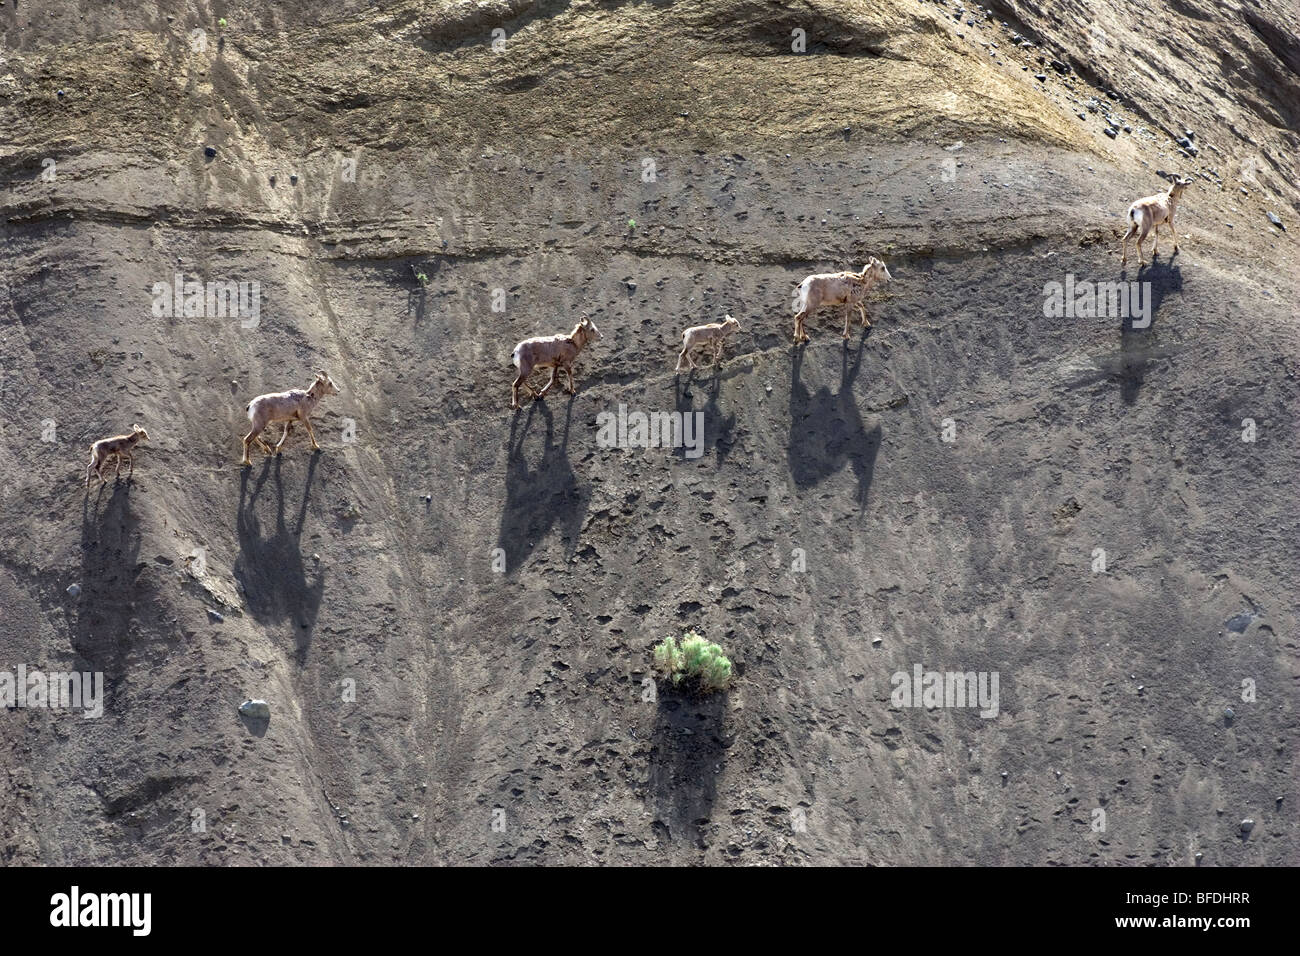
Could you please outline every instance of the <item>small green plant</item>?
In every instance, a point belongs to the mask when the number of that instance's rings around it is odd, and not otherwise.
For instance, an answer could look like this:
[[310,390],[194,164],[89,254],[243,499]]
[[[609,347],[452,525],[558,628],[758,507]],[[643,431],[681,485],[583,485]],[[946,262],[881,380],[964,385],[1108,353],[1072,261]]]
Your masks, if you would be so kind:
[[227,26],[227,22],[225,18],[220,18],[218,21],[218,25],[222,30]]
[[681,685],[684,680],[705,693],[728,689],[732,675],[732,665],[720,646],[707,640],[693,631],[688,631],[679,641],[671,636],[655,647],[653,652],[655,667],[675,685]]
[[415,276],[416,280],[422,287],[428,285],[428,277],[426,273],[421,272],[417,272]]
[[637,227],[636,219],[632,218],[629,218],[628,223],[628,229],[633,232]]

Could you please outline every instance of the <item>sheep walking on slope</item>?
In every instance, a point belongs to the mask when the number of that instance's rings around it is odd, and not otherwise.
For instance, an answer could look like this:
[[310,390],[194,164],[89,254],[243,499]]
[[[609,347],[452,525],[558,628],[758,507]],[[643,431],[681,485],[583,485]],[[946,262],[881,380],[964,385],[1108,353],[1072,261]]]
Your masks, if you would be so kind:
[[727,314],[722,322],[703,325],[686,329],[683,334],[683,346],[677,363],[676,372],[682,372],[682,362],[687,361],[689,370],[697,368],[690,354],[691,349],[701,345],[711,345],[714,353],[714,366],[720,362],[725,336],[731,332],[740,330],[739,321]]
[[[522,384],[534,398],[542,399],[555,383],[561,371],[565,372],[570,382],[566,390],[571,395],[576,393],[571,366],[586,346],[601,337],[597,327],[585,314],[569,335],[555,335],[530,338],[519,342],[512,354],[512,361],[519,373],[512,385],[512,410],[520,407],[518,392]],[[535,369],[552,368],[552,374],[549,382],[539,393],[526,380]]]
[[1158,254],[1159,227],[1166,224],[1174,237],[1174,252],[1178,250],[1177,235],[1174,223],[1176,208],[1184,189],[1194,181],[1190,178],[1175,176],[1167,192],[1139,199],[1130,205],[1127,215],[1129,227],[1122,240],[1122,267],[1127,261],[1127,242],[1136,236],[1139,266],[1142,264],[1142,242],[1154,228],[1155,234],[1155,245],[1153,257]]
[[128,481],[133,475],[133,450],[137,444],[148,440],[148,435],[145,429],[138,425],[134,425],[131,433],[99,440],[90,445],[90,460],[87,470],[85,486],[89,487],[91,472],[97,474],[103,484],[108,483],[102,472],[109,458],[115,458],[114,479],[118,476],[123,458],[129,463]]
[[[249,433],[243,438],[243,454],[242,465],[250,465],[249,447],[254,441],[269,455],[279,452],[287,437],[294,422],[301,421],[305,426],[311,439],[313,450],[320,450],[309,418],[325,395],[339,394],[339,390],[325,371],[318,371],[312,384],[306,389],[294,389],[282,392],[261,395],[253,399],[245,408],[251,425]],[[280,440],[273,449],[261,438],[262,431],[272,422],[284,422],[284,430]]]
[[865,297],[875,286],[893,279],[883,261],[871,256],[860,273],[848,271],[844,272],[810,275],[800,284],[794,305],[795,315],[794,341],[798,343],[809,341],[804,322],[808,316],[823,306],[840,305],[844,307],[845,324],[842,338],[848,339],[852,309],[856,309],[862,319],[863,327],[871,327],[864,303]]

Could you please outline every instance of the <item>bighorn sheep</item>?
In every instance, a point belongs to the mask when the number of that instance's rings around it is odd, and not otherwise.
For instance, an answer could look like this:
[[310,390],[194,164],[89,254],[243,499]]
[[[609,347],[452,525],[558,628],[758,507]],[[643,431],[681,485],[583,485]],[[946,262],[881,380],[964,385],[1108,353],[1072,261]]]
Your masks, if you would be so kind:
[[1174,217],[1177,205],[1185,188],[1194,181],[1190,178],[1175,176],[1167,192],[1140,199],[1131,204],[1127,214],[1130,225],[1122,240],[1122,267],[1127,261],[1127,242],[1136,236],[1139,266],[1142,262],[1142,243],[1151,230],[1155,229],[1155,247],[1152,256],[1158,255],[1159,227],[1164,223],[1174,234],[1174,252],[1178,249],[1176,230],[1174,226]]
[[124,456],[130,465],[128,479],[133,476],[133,449],[138,443],[149,440],[146,430],[138,425],[133,425],[132,433],[98,440],[90,446],[90,460],[87,470],[85,488],[89,487],[90,477],[92,470],[100,477],[102,485],[108,481],[103,475],[103,469],[111,456],[116,458],[114,476],[115,480],[120,472],[120,466]]
[[683,347],[679,356],[676,372],[682,371],[682,361],[687,361],[689,370],[697,368],[689,351],[696,346],[712,344],[714,353],[714,366],[718,363],[721,357],[725,336],[731,332],[740,330],[739,321],[727,314],[722,322],[703,325],[686,329],[683,334]]
[[796,313],[794,339],[796,343],[809,341],[804,322],[808,316],[822,306],[839,305],[844,306],[845,322],[843,337],[848,340],[851,312],[855,308],[861,316],[864,327],[871,327],[864,303],[865,296],[878,284],[893,279],[885,264],[875,257],[871,257],[860,273],[848,271],[844,272],[811,275],[803,280],[798,289],[794,308]]
[[[261,395],[253,399],[245,408],[251,424],[250,432],[243,438],[243,454],[242,465],[250,465],[249,448],[254,441],[269,455],[278,453],[288,436],[294,422],[301,421],[305,426],[311,439],[313,450],[320,450],[310,420],[310,416],[324,396],[339,394],[339,390],[325,371],[317,371],[315,380],[308,389],[294,389],[282,392]],[[284,430],[280,440],[273,449],[261,438],[262,431],[272,422],[285,422]]]
[[[534,398],[543,398],[557,380],[561,369],[567,374],[569,382],[568,394],[575,394],[572,365],[582,351],[588,344],[601,338],[599,330],[585,314],[569,335],[542,336],[524,340],[517,344],[512,354],[512,361],[519,373],[512,385],[512,409],[519,409],[518,389],[522,384]],[[527,378],[535,369],[552,368],[551,379],[539,394],[528,382]]]

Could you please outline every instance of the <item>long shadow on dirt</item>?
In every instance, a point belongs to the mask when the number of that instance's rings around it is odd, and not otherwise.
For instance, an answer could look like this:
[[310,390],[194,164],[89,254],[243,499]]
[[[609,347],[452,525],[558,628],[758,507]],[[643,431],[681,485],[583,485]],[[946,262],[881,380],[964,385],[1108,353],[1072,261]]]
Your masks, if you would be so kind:
[[[525,413],[516,413],[512,422],[506,470],[506,496],[499,527],[498,546],[506,553],[506,574],[514,574],[540,541],[554,528],[558,529],[567,555],[573,553],[589,501],[590,489],[579,482],[568,458],[567,448],[573,402],[571,398],[566,406],[563,436],[558,444],[555,440],[553,416],[545,400],[533,400]],[[535,415],[545,421],[545,431],[541,453],[534,468],[530,466],[523,448]]]
[[[281,456],[268,457],[250,491],[251,468],[243,468],[237,517],[237,531],[241,554],[235,563],[234,574],[241,582],[250,612],[260,621],[288,622],[293,629],[296,658],[302,664],[309,649],[325,586],[324,570],[317,570],[309,584],[301,550],[301,539],[314,475],[320,455],[317,451],[310,459],[294,527],[289,528],[285,513],[285,492]],[[274,503],[260,496],[268,478],[273,478],[275,489]]]
[[133,611],[146,597],[138,586],[138,559],[141,543],[139,525],[130,505],[131,483],[116,480],[111,484],[92,488],[83,499],[81,588],[73,649],[86,661],[90,669],[102,672],[110,682],[123,677],[127,669],[128,633]]
[[879,424],[868,430],[861,417],[854,395],[853,386],[860,369],[869,330],[864,330],[856,350],[842,349],[840,389],[833,394],[824,384],[811,394],[800,378],[807,345],[794,346],[789,415],[788,466],[797,487],[802,490],[813,487],[841,469],[847,461],[852,467],[858,484],[857,501],[860,508],[865,506],[881,441],[881,428]]
[[[697,385],[694,369],[689,371],[687,379],[684,384],[679,375],[674,384],[676,411],[681,414],[684,436],[686,427],[694,427],[695,419],[689,419],[692,424],[688,426],[688,416],[699,413],[703,415],[700,426],[692,432],[693,441],[703,445],[698,455],[695,449],[688,449],[684,445],[673,452],[679,457],[695,457],[713,452],[715,467],[721,467],[734,444],[735,412],[724,417],[719,406],[722,376],[720,369],[714,366],[703,381],[705,389],[703,404],[697,404],[698,392],[691,387]],[[700,433],[701,428],[703,433],[702,441]]]
[[[1157,338],[1155,334],[1155,319],[1166,294],[1181,292],[1183,283],[1181,271],[1172,258],[1163,260],[1153,258],[1152,263],[1138,268],[1137,281],[1150,283],[1149,300],[1149,324],[1142,328],[1134,327],[1134,316],[1124,319],[1121,326],[1119,375],[1122,400],[1129,405],[1137,400]],[[1121,271],[1121,281],[1127,281],[1127,271]]]
[[688,839],[701,846],[716,796],[716,781],[726,758],[727,742],[722,734],[726,710],[726,694],[711,694],[698,699],[667,695],[660,696],[649,769],[648,798],[654,802],[655,829],[666,828],[670,840]]

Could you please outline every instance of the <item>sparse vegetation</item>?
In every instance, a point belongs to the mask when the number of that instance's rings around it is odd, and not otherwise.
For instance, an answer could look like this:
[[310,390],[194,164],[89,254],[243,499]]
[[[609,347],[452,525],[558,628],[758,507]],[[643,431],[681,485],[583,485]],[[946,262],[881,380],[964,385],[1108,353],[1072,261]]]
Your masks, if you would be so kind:
[[673,637],[668,638],[654,648],[654,666],[676,686],[692,686],[704,693],[727,690],[732,677],[732,664],[720,646],[709,641],[694,631],[689,631],[679,640]]

